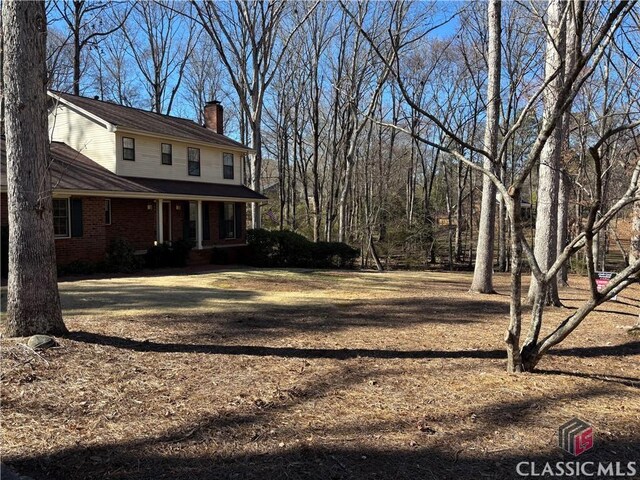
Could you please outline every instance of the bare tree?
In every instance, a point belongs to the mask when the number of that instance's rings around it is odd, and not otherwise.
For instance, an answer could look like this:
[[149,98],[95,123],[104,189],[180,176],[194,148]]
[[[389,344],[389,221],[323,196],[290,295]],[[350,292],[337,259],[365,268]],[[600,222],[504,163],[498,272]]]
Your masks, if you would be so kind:
[[[224,88],[224,72],[220,70],[215,48],[208,37],[203,35],[195,44],[193,51],[187,62],[184,78],[184,91],[182,96],[191,107],[194,113],[195,119],[200,124],[204,124],[203,107],[207,101],[218,100],[224,103],[228,96]],[[227,131],[227,125],[229,121],[229,115],[224,116],[224,131]]]
[[[300,22],[296,22],[291,28],[285,30],[285,20],[289,6],[285,1],[236,1],[232,3],[209,1],[202,3],[195,1],[192,4],[196,12],[198,20],[212,40],[222,63],[239,98],[240,108],[247,121],[250,132],[252,153],[249,162],[252,189],[261,192],[262,147],[262,125],[265,93],[271,83],[291,40],[301,24],[315,8],[317,4],[306,6],[307,11]],[[253,229],[261,226],[260,203],[251,203]]]
[[99,98],[103,100],[112,101],[122,105],[131,106],[140,104],[140,85],[137,76],[132,74],[136,69],[135,62],[129,52],[131,47],[122,29],[106,37],[100,44],[97,50],[97,54],[93,56],[92,60],[95,66],[94,84]]
[[54,6],[67,27],[73,44],[73,73],[72,90],[74,95],[79,95],[81,91],[81,80],[84,69],[88,63],[83,61],[83,55],[87,47],[97,42],[121,28],[127,17],[128,11],[123,15],[117,15],[115,11],[116,6],[113,2],[99,1],[75,0],[70,2],[65,0],[55,0]]
[[[560,159],[563,133],[562,119],[559,119],[552,133],[546,142],[542,151],[538,173],[538,188],[534,250],[537,261],[546,272],[557,256],[557,220]],[[567,3],[562,0],[549,0],[547,8],[547,28],[548,32],[545,59],[545,80],[549,83],[544,92],[544,107],[543,122],[553,115],[555,106],[566,99],[559,97],[563,84],[563,64],[565,56],[565,32]],[[557,281],[554,279],[548,284],[545,301],[547,305],[561,306],[557,288]],[[532,276],[528,297],[530,303],[534,303],[539,287],[536,278]]]
[[9,273],[7,303],[6,331],[9,336],[24,336],[40,333],[62,334],[67,331],[63,322],[57,284],[56,263],[49,164],[49,146],[47,128],[46,88],[47,82],[45,55],[47,26],[44,1],[28,2],[5,0],[2,7],[2,30],[4,53],[3,78],[4,85],[9,227]]
[[198,36],[190,23],[190,17],[184,14],[189,5],[181,2],[166,1],[162,2],[136,2],[128,21],[124,24],[123,31],[131,47],[129,51],[139,69],[143,85],[148,94],[152,111],[166,114],[170,113],[182,82],[187,63],[198,40]]
[[[501,41],[501,0],[488,0],[488,69],[487,92],[487,111],[485,124],[484,147],[487,154],[484,160],[484,168],[489,171],[496,172],[498,145],[500,103]],[[483,176],[483,182],[481,214],[474,274],[470,290],[479,293],[494,293],[492,280],[493,270],[496,194],[497,190],[489,176]]]

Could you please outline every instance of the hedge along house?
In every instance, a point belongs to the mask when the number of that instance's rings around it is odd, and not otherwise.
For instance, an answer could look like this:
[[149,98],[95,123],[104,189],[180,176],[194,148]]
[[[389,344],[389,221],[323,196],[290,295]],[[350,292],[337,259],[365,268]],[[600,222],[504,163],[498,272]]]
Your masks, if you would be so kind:
[[[54,226],[58,265],[65,265],[75,261],[98,262],[104,260],[111,243],[116,238],[126,239],[140,255],[153,245],[190,239],[196,250],[192,251],[192,261],[208,262],[211,247],[227,248],[230,260],[241,261],[242,248],[246,243],[246,203],[265,201],[265,197],[243,185],[242,159],[249,149],[222,134],[223,108],[218,102],[210,102],[204,107],[205,127],[188,120],[63,93],[50,93],[49,127],[50,131]],[[5,148],[2,140],[1,223],[4,228],[8,222]]]

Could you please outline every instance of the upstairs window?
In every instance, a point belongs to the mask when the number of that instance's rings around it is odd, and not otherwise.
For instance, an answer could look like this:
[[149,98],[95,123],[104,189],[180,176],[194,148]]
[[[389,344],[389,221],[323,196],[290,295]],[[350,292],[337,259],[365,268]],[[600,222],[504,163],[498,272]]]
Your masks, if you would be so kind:
[[196,148],[188,147],[188,175],[193,176],[200,176],[200,149]]
[[172,144],[165,143],[161,143],[161,163],[164,165],[172,165]]
[[231,153],[223,153],[223,179],[234,179],[234,155]]
[[58,199],[53,198],[53,213],[54,235],[57,238],[65,238],[70,237],[70,215],[69,200],[68,198]]
[[123,160],[135,161],[135,139],[128,137],[122,137],[123,156]]

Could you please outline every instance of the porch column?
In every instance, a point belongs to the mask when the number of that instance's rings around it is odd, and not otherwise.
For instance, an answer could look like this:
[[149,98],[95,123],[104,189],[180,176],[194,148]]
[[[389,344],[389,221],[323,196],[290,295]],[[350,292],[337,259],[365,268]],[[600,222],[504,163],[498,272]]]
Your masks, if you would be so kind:
[[201,250],[203,247],[202,243],[203,241],[203,221],[202,214],[203,216],[202,207],[202,201],[198,199],[197,204],[197,210],[196,233],[196,249]]
[[157,239],[158,245],[161,245],[163,242],[163,199],[157,199]]

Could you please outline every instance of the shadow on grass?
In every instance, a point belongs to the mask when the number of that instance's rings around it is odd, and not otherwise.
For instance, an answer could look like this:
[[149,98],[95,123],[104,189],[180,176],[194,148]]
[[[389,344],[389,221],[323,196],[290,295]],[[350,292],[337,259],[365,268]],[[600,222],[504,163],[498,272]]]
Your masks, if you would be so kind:
[[[449,299],[426,299],[405,298],[377,300],[350,300],[333,303],[329,298],[325,301],[288,304],[279,304],[256,301],[228,305],[228,309],[212,312],[153,311],[135,318],[137,325],[143,325],[151,331],[159,326],[174,328],[191,337],[232,338],[237,341],[262,343],[271,338],[283,338],[300,333],[309,334],[319,333],[325,335],[350,329],[371,328],[390,330],[425,325],[459,326],[482,323],[487,316],[508,317],[508,305],[500,302],[460,299],[453,302]],[[424,341],[430,341],[428,335]]]
[[640,378],[630,377],[617,375],[605,374],[585,373],[573,371],[568,371],[548,369],[538,369],[537,373],[549,375],[560,375],[601,381],[605,382],[614,383],[636,388],[640,388]]
[[[270,438],[268,432],[277,413],[297,407],[306,400],[297,399],[273,410],[203,416],[193,422],[164,431],[154,432],[152,426],[146,434],[125,442],[73,447],[45,454],[33,453],[5,460],[20,472],[36,479],[176,479],[318,480],[333,479],[460,479],[483,478],[502,480],[518,478],[515,467],[521,462],[526,462],[525,471],[531,471],[530,462],[536,462],[540,471],[545,462],[576,461],[551,443],[544,452],[533,454],[522,448],[492,450],[482,443],[484,436],[498,427],[509,427],[525,418],[508,419],[509,412],[520,412],[523,408],[532,410],[536,402],[543,404],[577,398],[589,398],[602,394],[601,389],[590,389],[557,399],[537,398],[520,402],[504,402],[491,407],[479,417],[483,420],[459,439],[441,430],[428,439],[417,436],[417,442],[392,446],[381,441],[378,446],[372,446],[371,438],[376,431],[406,431],[406,422],[378,424],[348,425],[322,433],[330,443],[307,444],[298,440],[310,434],[304,426],[281,433],[287,438]],[[580,461],[601,462],[623,462],[636,461],[640,452],[640,437],[632,434],[626,437],[608,441],[598,436],[594,448],[580,457]],[[321,384],[316,396],[323,394]],[[341,379],[342,384],[355,379]],[[325,385],[336,387],[332,380]]]
[[[201,353],[219,355],[278,356],[278,357],[307,359],[324,358],[343,360],[361,357],[365,358],[410,359],[453,358],[486,359],[501,359],[506,358],[505,350],[397,350],[375,349],[347,349],[307,348],[242,345],[197,344],[181,343],[161,343],[149,341],[141,341],[89,332],[77,331],[66,335],[69,339],[81,342],[132,350],[142,352],[181,353]],[[640,353],[640,340],[619,345],[602,347],[584,347],[553,350],[551,354],[562,356],[591,357],[634,355]]]
[[142,352],[183,353],[201,353],[219,355],[243,355],[264,357],[273,356],[288,358],[315,359],[329,359],[344,360],[356,358],[405,359],[453,358],[470,358],[493,359],[506,358],[506,354],[502,350],[472,351],[412,350],[354,349],[301,348],[240,345],[196,344],[182,343],[160,343],[149,341],[138,341],[119,337],[80,331],[68,334],[66,338],[76,341]]
[[61,292],[61,301],[64,313],[73,313],[77,311],[107,309],[111,311],[116,311],[136,309],[153,310],[167,310],[198,307],[212,300],[246,301],[253,300],[258,296],[257,292],[242,290],[233,290],[210,287],[186,286],[173,286],[169,287],[140,285],[132,282],[121,282],[113,284],[89,285],[68,284]]

